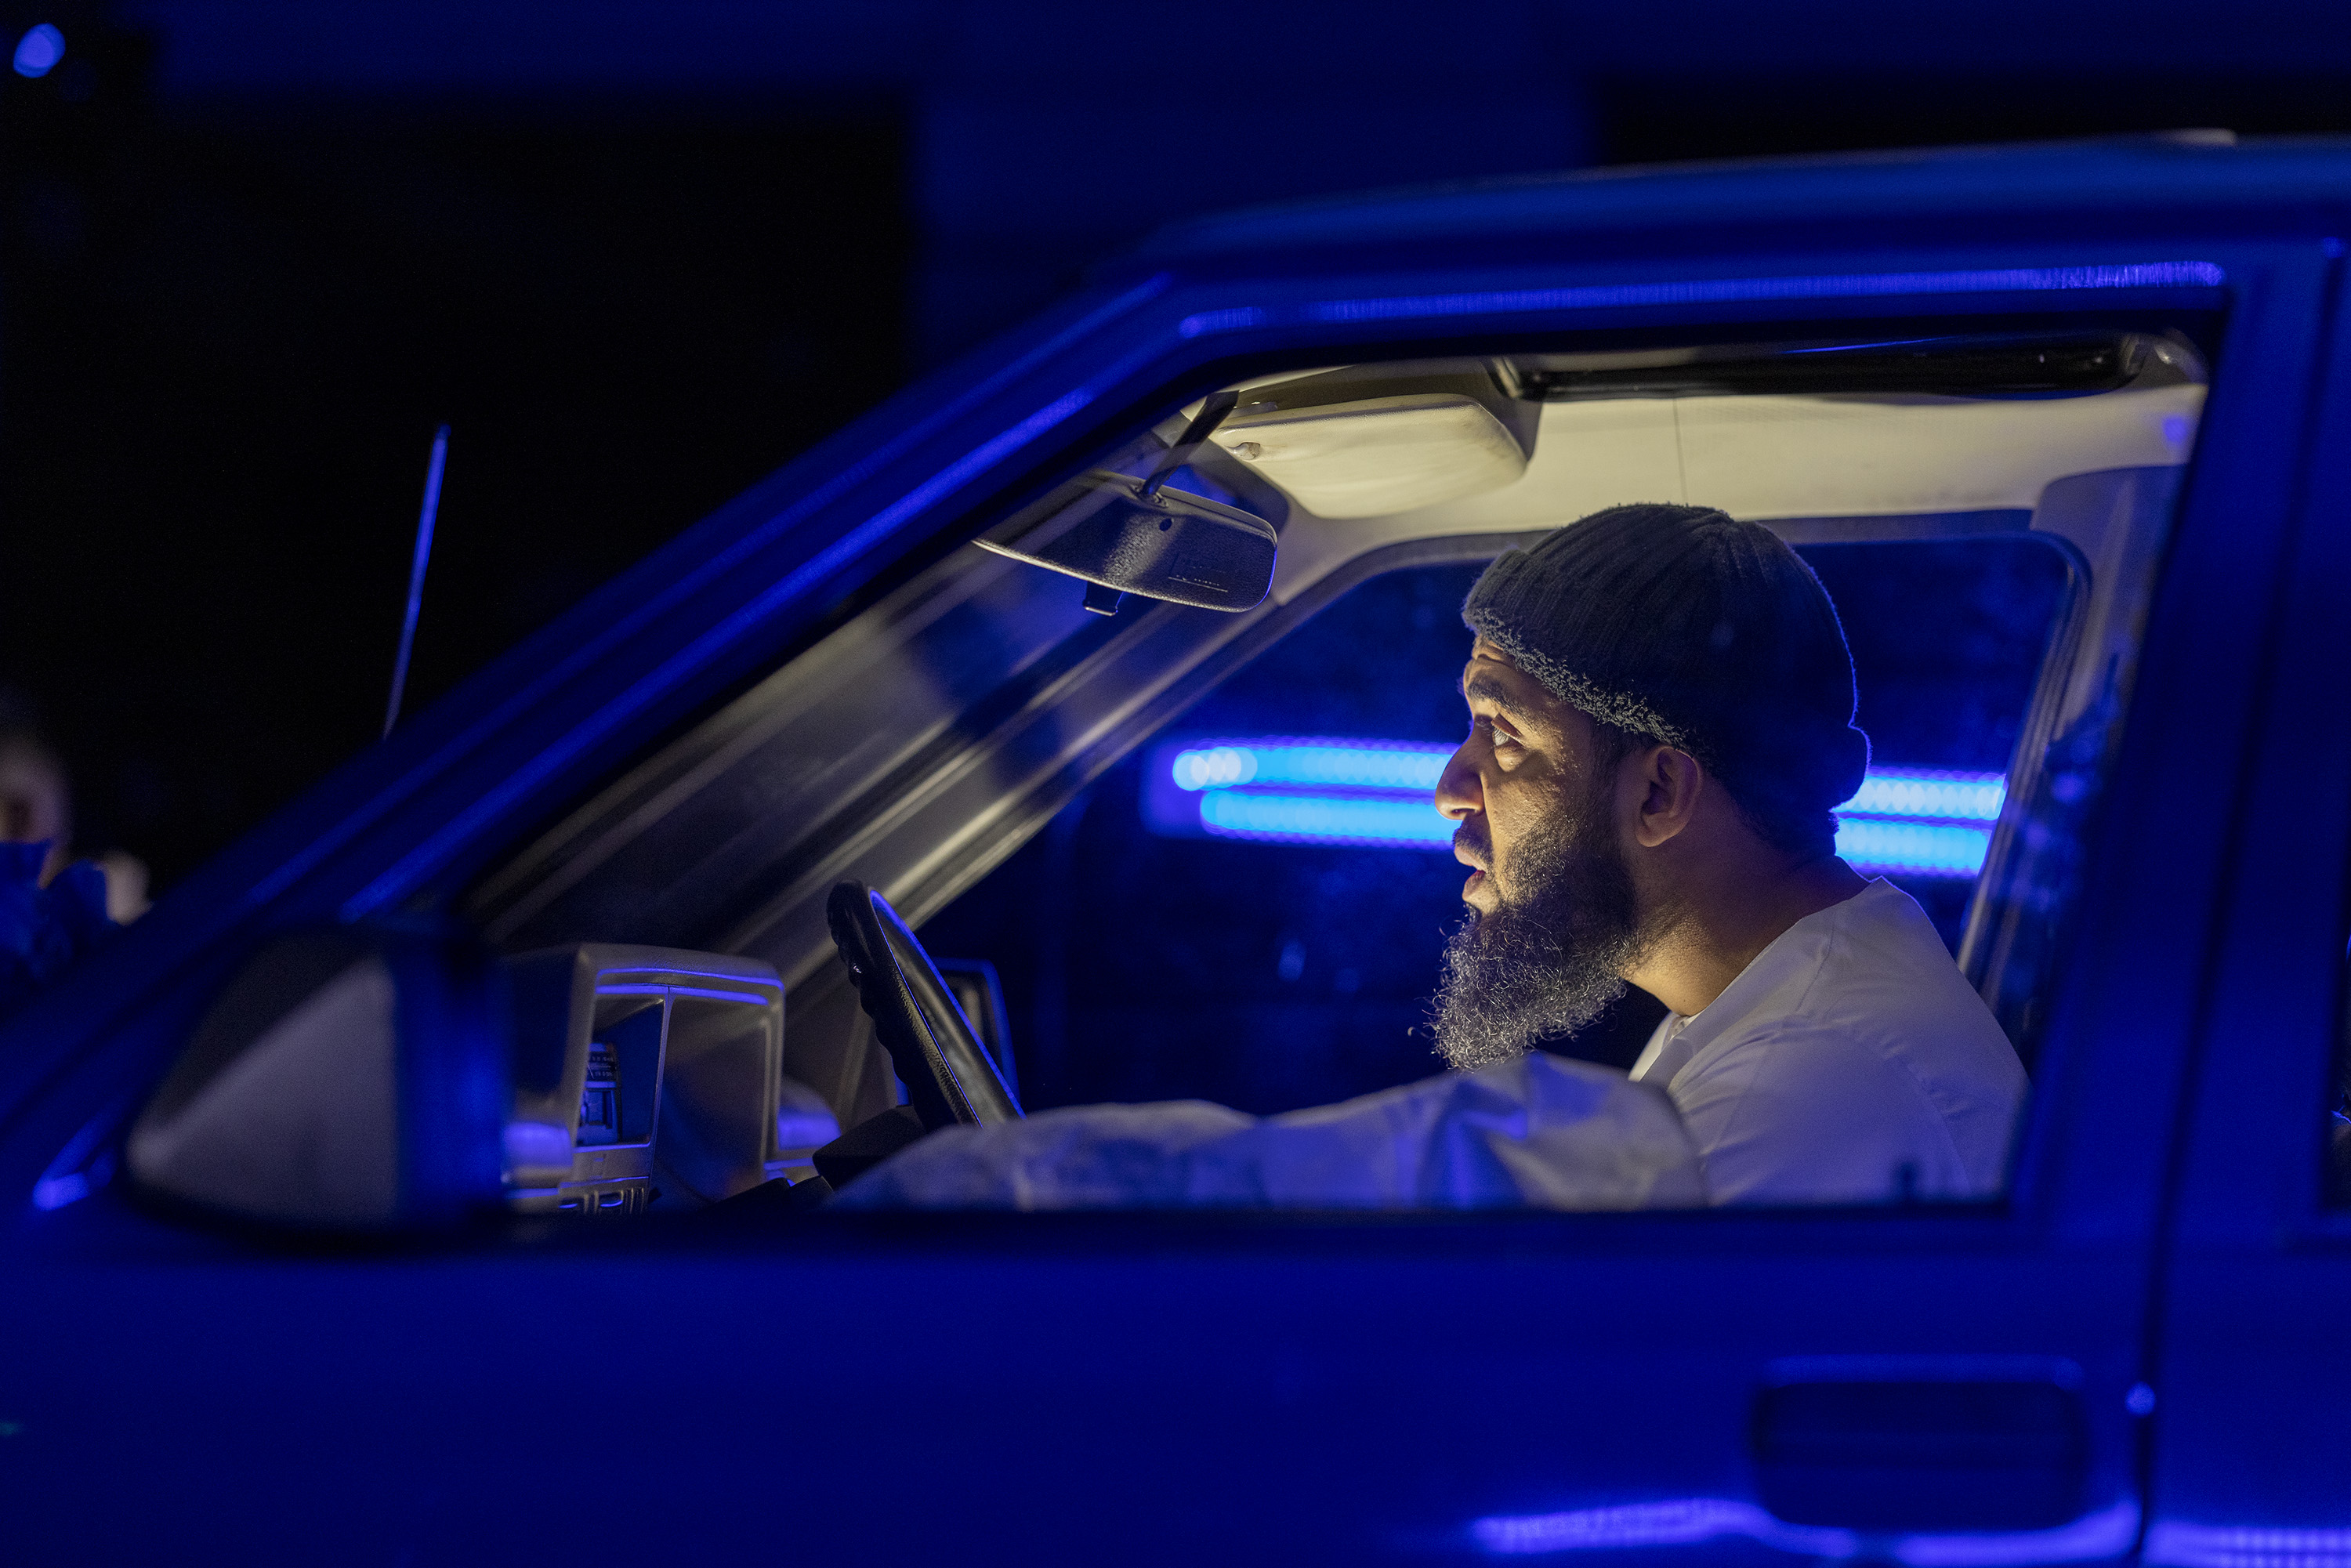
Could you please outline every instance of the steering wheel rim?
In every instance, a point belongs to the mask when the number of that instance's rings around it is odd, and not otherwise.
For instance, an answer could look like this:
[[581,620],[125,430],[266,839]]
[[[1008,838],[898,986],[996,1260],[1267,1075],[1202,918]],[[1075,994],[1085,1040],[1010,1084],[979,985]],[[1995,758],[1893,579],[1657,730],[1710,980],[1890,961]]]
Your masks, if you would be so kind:
[[828,926],[880,1040],[926,1130],[951,1125],[987,1125],[1022,1118],[1023,1112],[927,954],[883,895],[860,882],[844,881],[834,887],[827,904]]

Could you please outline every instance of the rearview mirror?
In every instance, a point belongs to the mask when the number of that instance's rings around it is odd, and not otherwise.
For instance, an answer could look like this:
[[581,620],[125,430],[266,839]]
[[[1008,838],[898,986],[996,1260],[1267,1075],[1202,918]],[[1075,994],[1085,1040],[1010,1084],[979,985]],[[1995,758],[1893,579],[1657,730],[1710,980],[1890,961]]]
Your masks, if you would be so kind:
[[1092,585],[1085,597],[1086,609],[1113,614],[1124,593],[1237,613],[1256,607],[1269,593],[1278,552],[1278,532],[1270,521],[1238,507],[1169,486],[1169,478],[1196,456],[1238,402],[1238,392],[1225,390],[1208,397],[1150,474],[1140,477],[1107,469],[1092,469],[998,532],[975,541],[991,551],[1081,579]]
[[1080,476],[1061,505],[1009,539],[983,538],[976,541],[991,551],[1085,580],[1104,590],[1231,612],[1247,611],[1263,601],[1271,585],[1279,538],[1270,522],[1238,507],[1131,476],[1097,469]]

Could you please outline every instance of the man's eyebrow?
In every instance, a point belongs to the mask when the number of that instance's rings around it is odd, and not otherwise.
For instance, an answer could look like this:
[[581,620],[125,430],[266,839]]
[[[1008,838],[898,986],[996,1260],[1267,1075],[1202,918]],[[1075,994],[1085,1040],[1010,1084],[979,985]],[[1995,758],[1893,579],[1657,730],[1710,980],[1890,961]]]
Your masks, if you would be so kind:
[[1498,676],[1484,671],[1467,677],[1461,689],[1465,699],[1474,701],[1481,698],[1493,704],[1516,722],[1523,722],[1528,710],[1511,693]]

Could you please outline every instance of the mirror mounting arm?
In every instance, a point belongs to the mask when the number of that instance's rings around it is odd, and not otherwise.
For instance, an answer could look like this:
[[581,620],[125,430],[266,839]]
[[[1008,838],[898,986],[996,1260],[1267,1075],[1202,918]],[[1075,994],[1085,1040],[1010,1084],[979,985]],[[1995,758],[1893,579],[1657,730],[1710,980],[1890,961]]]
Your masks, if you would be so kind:
[[1160,490],[1176,471],[1185,465],[1238,404],[1238,392],[1227,390],[1210,394],[1177,441],[1162,458],[1139,492],[1139,500],[1155,502]]

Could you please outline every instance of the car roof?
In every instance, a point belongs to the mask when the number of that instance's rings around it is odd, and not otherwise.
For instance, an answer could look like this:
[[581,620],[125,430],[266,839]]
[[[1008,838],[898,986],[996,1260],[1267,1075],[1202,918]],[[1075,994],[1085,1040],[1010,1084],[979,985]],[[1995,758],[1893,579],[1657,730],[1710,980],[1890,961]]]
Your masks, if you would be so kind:
[[1987,211],[2064,216],[2132,209],[2172,212],[2351,203],[2351,137],[2238,140],[2227,131],[2179,131],[2063,142],[1935,148],[1573,171],[1489,179],[1248,207],[1173,223],[1096,270],[1104,278],[1165,267],[1216,271],[1235,261],[1297,258],[1358,247],[1388,255],[1416,241],[1488,236],[1499,241],[1689,226],[1803,223],[1864,215],[1889,221]]

